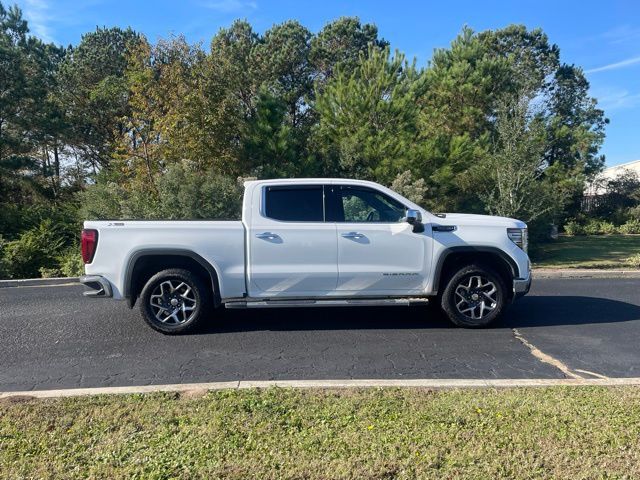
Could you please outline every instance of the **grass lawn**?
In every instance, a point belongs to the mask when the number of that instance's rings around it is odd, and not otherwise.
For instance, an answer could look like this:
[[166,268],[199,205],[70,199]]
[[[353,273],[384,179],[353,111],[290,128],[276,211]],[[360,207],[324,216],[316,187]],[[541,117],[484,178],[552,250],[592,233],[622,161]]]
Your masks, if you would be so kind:
[[56,400],[0,401],[0,478],[191,478],[270,479],[293,478],[317,479],[348,478],[640,478],[640,388],[556,387],[540,389],[470,390],[372,389],[348,390],[301,390],[289,389],[213,391],[197,399],[171,394],[90,397]]
[[561,268],[630,268],[624,261],[629,257],[640,252],[640,235],[600,235],[596,236],[587,236],[561,237],[554,241],[542,245],[532,252],[532,260],[534,267]]

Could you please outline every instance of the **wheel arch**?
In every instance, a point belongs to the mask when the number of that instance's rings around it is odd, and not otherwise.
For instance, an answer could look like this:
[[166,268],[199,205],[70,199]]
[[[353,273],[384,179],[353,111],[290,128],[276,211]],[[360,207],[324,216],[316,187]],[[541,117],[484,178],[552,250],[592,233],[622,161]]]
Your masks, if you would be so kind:
[[217,270],[211,263],[195,252],[185,249],[143,249],[133,253],[128,260],[124,276],[123,289],[123,295],[127,300],[129,307],[133,308],[138,297],[148,279],[156,273],[169,268],[184,268],[199,276],[211,285],[213,296],[214,306],[219,306],[221,302],[219,276]]
[[492,268],[503,278],[509,292],[514,278],[519,278],[519,269],[517,263],[505,252],[499,248],[489,247],[460,246],[458,247],[449,247],[444,250],[439,257],[434,270],[434,285],[433,289],[436,294],[439,294],[451,275],[464,266],[474,263],[480,263]]

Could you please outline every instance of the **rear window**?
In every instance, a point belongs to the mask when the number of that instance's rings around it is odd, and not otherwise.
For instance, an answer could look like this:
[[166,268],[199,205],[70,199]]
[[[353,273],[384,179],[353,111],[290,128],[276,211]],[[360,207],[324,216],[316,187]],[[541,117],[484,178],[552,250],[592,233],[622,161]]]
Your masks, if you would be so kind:
[[311,185],[313,186],[277,187],[266,187],[265,198],[265,215],[270,218],[283,221],[310,222],[324,222],[324,210],[323,189],[322,185]]

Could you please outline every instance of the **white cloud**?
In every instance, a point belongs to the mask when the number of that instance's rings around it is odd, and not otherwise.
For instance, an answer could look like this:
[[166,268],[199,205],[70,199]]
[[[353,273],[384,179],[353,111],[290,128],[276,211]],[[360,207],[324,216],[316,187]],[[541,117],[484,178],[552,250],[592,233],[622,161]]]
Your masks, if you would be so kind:
[[635,107],[640,105],[640,93],[631,93],[625,89],[615,87],[592,92],[594,97],[598,99],[598,107],[604,109],[606,113],[611,111]]
[[206,8],[224,13],[231,13],[244,11],[251,10],[255,10],[257,7],[257,2],[250,0],[251,1],[239,0],[212,0],[210,1],[202,2],[201,5]]
[[25,0],[24,13],[31,31],[37,37],[46,42],[55,42],[49,24],[52,17],[50,11],[50,6],[46,0]]
[[586,69],[586,73],[593,73],[610,70],[618,69],[623,68],[634,65],[640,63],[640,56],[636,56],[638,57],[633,57],[625,60],[613,63],[587,70]]
[[621,44],[635,41],[640,39],[640,28],[636,27],[632,27],[628,25],[622,25],[604,33],[602,37],[606,38],[610,44]]

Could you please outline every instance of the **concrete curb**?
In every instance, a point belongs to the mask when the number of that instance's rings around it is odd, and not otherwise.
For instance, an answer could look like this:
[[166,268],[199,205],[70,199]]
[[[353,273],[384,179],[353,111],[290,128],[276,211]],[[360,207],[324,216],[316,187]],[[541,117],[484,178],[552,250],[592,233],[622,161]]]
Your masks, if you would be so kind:
[[584,278],[629,278],[631,279],[640,278],[640,270],[618,270],[596,269],[555,269],[533,268],[533,279],[551,278],[571,278],[575,279]]
[[53,278],[20,279],[0,280],[0,288],[15,287],[40,286],[44,286],[65,285],[79,282],[79,277],[57,277]]
[[23,398],[58,398],[99,395],[134,394],[141,394],[159,392],[182,392],[228,390],[277,387],[282,388],[312,388],[325,389],[348,388],[420,388],[443,389],[478,388],[511,388],[534,387],[583,386],[640,386],[640,378],[586,379],[417,379],[401,380],[397,379],[319,380],[295,380],[239,381],[181,384],[111,387],[85,388],[10,392],[0,392],[0,399],[16,397]]

